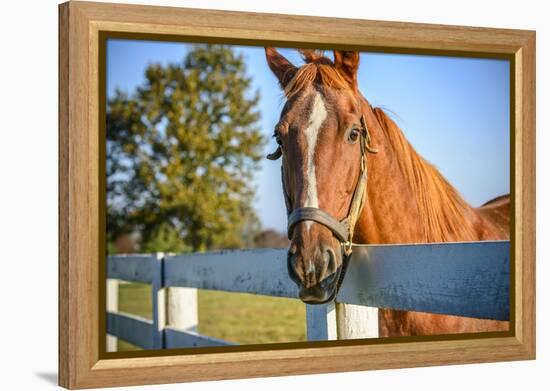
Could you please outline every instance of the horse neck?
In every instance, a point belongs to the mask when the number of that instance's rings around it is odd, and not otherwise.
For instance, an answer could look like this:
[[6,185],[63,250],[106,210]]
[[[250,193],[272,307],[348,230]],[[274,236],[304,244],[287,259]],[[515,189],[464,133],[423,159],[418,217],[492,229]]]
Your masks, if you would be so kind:
[[357,224],[354,241],[358,243],[415,243],[477,240],[476,227],[477,214],[448,183],[434,167],[421,158],[408,142],[396,124],[380,109],[372,109],[364,99],[363,110],[371,135],[373,145],[379,149],[378,153],[367,155],[368,169],[367,200]]

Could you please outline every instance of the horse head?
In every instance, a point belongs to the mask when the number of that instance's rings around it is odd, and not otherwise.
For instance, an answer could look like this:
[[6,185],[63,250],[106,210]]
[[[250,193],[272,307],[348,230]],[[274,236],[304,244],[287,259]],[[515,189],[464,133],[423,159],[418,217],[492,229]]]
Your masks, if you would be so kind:
[[266,56],[269,67],[277,78],[286,96],[286,101],[273,134],[279,146],[276,152],[267,157],[271,159],[282,157],[282,180],[289,217],[288,234],[291,241],[288,253],[288,268],[290,277],[299,287],[299,295],[302,301],[312,304],[323,303],[333,299],[338,289],[345,265],[346,257],[350,255],[353,228],[360,212],[365,195],[366,177],[366,164],[365,149],[369,150],[368,133],[362,107],[364,103],[358,90],[357,77],[359,53],[350,51],[334,51],[334,62],[313,50],[302,51],[305,63],[300,67],[293,65],[274,48],[266,48]]

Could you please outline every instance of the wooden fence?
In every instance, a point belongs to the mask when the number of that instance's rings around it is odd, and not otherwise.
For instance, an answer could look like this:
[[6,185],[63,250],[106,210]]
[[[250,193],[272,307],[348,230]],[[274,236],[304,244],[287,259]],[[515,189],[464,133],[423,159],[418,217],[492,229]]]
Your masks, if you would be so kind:
[[[405,245],[356,245],[344,283],[335,301],[346,304],[337,311],[334,304],[306,306],[307,340],[321,340],[378,337],[377,308],[387,308],[501,320],[509,320],[510,245],[508,241]],[[197,331],[198,322],[197,289],[205,289],[292,298],[298,298],[297,286],[287,277],[286,250],[272,249],[255,249],[173,255],[125,255],[107,257],[107,351],[116,351],[116,337],[146,349],[231,345],[231,342],[201,335]],[[152,284],[152,320],[118,312],[118,284],[120,280]]]

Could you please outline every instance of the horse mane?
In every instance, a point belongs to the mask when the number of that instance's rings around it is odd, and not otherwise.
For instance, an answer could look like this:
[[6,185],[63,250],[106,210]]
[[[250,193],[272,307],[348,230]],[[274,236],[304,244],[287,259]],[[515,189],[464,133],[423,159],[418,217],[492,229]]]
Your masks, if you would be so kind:
[[328,58],[324,56],[322,51],[314,50],[300,50],[305,64],[296,70],[295,74],[285,87],[284,92],[287,98],[290,98],[307,86],[313,83],[339,90],[346,90],[351,91],[349,84],[337,69],[332,61]]
[[424,241],[429,242],[465,241],[476,240],[474,227],[467,217],[471,208],[462,198],[455,188],[451,185],[447,181],[435,167],[420,156],[406,139],[403,133],[393,120],[381,108],[374,108],[374,112],[394,151],[399,167],[407,181],[418,205],[418,210],[424,229]]
[[[399,167],[407,181],[410,188],[415,197],[424,231],[424,242],[433,242],[464,241],[476,240],[476,235],[473,223],[466,218],[471,208],[462,198],[455,188],[449,184],[436,168],[421,157],[405,138],[403,133],[391,118],[380,108],[374,108],[374,112],[396,155]],[[290,98],[312,83],[346,92],[352,92],[349,84],[341,74],[330,59],[324,56],[322,51],[314,50],[300,50],[305,64],[296,70],[292,78],[284,88],[284,94]]]

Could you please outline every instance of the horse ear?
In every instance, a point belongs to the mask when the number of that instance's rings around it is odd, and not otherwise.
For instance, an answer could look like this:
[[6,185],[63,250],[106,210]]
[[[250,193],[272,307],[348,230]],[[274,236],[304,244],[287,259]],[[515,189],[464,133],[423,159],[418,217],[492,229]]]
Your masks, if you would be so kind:
[[296,74],[297,68],[292,64],[273,47],[266,47],[265,51],[267,62],[271,70],[277,78],[282,89],[284,89],[286,86],[294,76]]
[[360,57],[358,52],[352,51],[338,51],[334,50],[334,63],[336,68],[346,80],[352,88],[352,89],[356,91],[358,87],[357,84],[357,73],[359,66],[359,61]]

